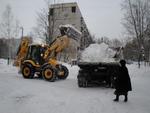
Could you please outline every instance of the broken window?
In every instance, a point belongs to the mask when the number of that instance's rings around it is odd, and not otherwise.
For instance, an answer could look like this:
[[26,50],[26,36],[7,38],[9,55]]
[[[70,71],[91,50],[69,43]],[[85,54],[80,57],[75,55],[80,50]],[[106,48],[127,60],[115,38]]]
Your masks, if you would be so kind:
[[72,8],[72,13],[75,13],[76,11],[76,7],[74,5]]
[[50,11],[50,16],[53,16],[54,10],[54,8],[51,8]]

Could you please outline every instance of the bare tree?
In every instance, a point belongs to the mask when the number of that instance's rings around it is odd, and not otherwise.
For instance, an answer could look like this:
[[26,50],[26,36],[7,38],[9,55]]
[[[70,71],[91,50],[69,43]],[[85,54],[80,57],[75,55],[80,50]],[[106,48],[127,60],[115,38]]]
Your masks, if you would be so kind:
[[41,12],[37,12],[37,23],[36,27],[33,28],[33,30],[35,37],[45,39],[43,40],[47,40],[48,36],[48,13],[46,9],[44,8],[39,11]]
[[13,30],[12,29],[13,25],[12,20],[13,22],[13,16],[10,5],[7,5],[5,10],[2,16],[2,23],[0,24],[0,28],[1,32],[0,33],[1,37],[8,38],[10,38],[13,34]]
[[[33,28],[34,36],[40,38],[44,39],[49,45],[50,43],[51,41],[52,43],[54,31],[55,21],[56,21],[55,16],[52,8],[49,12],[49,10],[52,3],[53,5],[55,2],[55,0],[44,0],[44,1],[46,5],[44,8],[43,8],[38,12],[37,13],[37,23],[36,27]],[[50,19],[51,17],[51,21],[49,21]],[[53,14],[53,16],[50,15]]]
[[111,46],[116,48],[121,47],[123,46],[122,41],[116,38],[114,39],[112,39],[111,42]]
[[12,11],[12,9],[10,5],[7,5],[5,11],[3,13],[2,18],[2,22],[0,24],[0,37],[7,38],[18,37],[19,31],[19,20],[15,19],[14,18]]
[[13,17],[12,9],[10,5],[7,5],[5,11],[3,13],[2,18],[2,22],[0,24],[0,37],[2,38],[6,38],[10,40],[9,44],[10,43],[9,45],[8,43],[8,54],[9,52],[8,57],[10,58],[12,57],[11,52],[12,54],[13,44],[11,44],[12,40],[10,39],[13,38],[18,37],[19,31],[19,22],[18,20],[14,20],[14,15]]
[[[17,18],[14,22],[14,26],[13,31],[14,35],[13,36],[14,38],[19,36],[20,29],[21,27],[20,28],[20,23],[18,19]],[[22,26],[22,28],[23,28],[23,27]]]
[[92,36],[93,40],[94,39],[93,43],[99,43],[97,44],[105,43],[109,45],[110,43],[110,39],[108,37],[104,36],[100,38],[96,38]]
[[136,38],[137,40],[138,47],[139,53],[138,51],[139,55],[139,60],[138,58],[139,66],[140,66],[141,55],[141,51],[144,50],[145,50],[144,42],[145,38],[145,31],[146,33],[148,29],[150,24],[149,20],[150,18],[150,1],[148,0],[126,0],[124,1],[122,6],[125,11],[124,17],[124,21],[123,24],[126,29],[127,33],[132,37]]

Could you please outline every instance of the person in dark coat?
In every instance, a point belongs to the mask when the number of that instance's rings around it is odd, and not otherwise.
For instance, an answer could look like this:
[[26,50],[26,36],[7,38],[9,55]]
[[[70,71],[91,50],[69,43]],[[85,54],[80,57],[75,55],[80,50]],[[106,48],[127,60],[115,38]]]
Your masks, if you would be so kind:
[[117,77],[116,78],[115,85],[115,89],[116,89],[114,93],[116,95],[116,99],[115,97],[114,101],[119,101],[119,97],[120,95],[124,95],[125,97],[124,101],[127,102],[128,100],[128,91],[132,91],[131,81],[130,78],[127,67],[126,66],[126,61],[124,60],[120,60],[120,65],[121,65],[119,69],[119,73]]

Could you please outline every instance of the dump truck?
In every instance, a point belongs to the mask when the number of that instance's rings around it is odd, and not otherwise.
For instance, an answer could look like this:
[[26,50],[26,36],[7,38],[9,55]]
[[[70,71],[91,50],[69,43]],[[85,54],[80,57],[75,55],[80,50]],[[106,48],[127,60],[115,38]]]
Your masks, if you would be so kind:
[[[92,47],[87,48],[83,53],[85,54],[80,56],[83,57],[80,61],[79,59],[78,65],[80,68],[77,77],[77,82],[79,87],[86,87],[96,85],[104,85],[108,87],[114,87],[114,82],[117,75],[119,71],[118,71],[120,66],[119,62],[119,58],[120,60],[122,56],[122,51],[120,48],[119,51],[113,50],[107,46],[103,42],[102,46],[97,45],[92,48]],[[94,57],[97,60],[95,61],[94,62]],[[109,55],[107,55],[111,53],[113,54]],[[89,52],[90,51],[92,52]]]

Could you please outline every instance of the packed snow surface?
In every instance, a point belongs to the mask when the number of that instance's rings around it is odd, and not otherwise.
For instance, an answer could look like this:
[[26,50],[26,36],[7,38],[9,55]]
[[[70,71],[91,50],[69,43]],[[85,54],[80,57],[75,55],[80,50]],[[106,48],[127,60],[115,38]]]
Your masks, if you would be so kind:
[[112,57],[114,57],[116,52],[114,50],[110,49],[108,45],[104,43],[100,43],[102,44],[92,44],[83,51],[81,55],[81,61],[88,62],[114,62],[114,58]]
[[69,70],[69,77],[65,80],[61,80],[53,82],[48,82],[42,79],[35,78],[33,79],[24,79],[21,75],[17,73],[17,68],[7,64],[7,60],[0,59],[0,113],[150,113],[150,92],[149,88],[150,84],[150,67],[143,66],[139,69],[136,63],[127,66],[130,73],[133,91],[128,93],[129,101],[125,103],[123,101],[124,97],[120,97],[120,102],[115,102],[112,100],[116,97],[113,95],[114,89],[110,88],[106,88],[102,86],[98,87],[79,88],[77,84],[77,76],[79,68],[76,66],[72,66],[65,64]]

